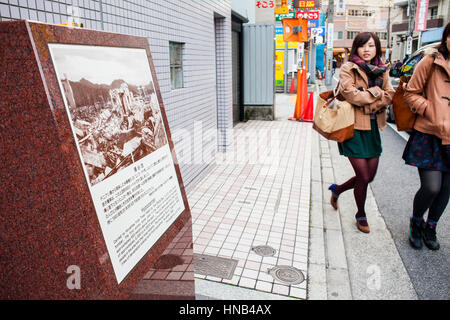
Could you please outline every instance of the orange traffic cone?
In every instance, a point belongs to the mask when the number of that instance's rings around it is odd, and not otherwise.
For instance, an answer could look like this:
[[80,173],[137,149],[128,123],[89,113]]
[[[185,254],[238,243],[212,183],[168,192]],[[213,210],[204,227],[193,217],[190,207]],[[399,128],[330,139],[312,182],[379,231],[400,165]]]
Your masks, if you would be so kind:
[[293,76],[292,79],[290,88],[289,93],[295,93],[295,76]]
[[298,119],[302,119],[304,116],[307,104],[308,95],[307,88],[306,70],[304,69],[303,68],[301,80],[301,85],[300,94],[297,94],[298,99],[300,100],[300,115]]
[[294,113],[293,117],[288,118],[288,120],[292,120],[296,121],[300,119],[301,117],[302,110],[301,99],[299,96],[301,95],[302,91],[302,84],[303,74],[305,74],[306,73],[301,70],[298,70],[297,75],[297,95]]
[[304,117],[301,119],[304,121],[313,121],[313,108],[314,110],[313,101],[313,92],[311,92],[309,97],[305,113]]

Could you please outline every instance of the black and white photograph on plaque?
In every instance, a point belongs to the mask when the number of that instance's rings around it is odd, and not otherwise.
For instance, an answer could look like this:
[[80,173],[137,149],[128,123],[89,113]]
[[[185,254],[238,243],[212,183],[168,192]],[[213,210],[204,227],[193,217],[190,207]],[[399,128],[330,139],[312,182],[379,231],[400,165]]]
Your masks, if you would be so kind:
[[84,163],[92,185],[96,184],[156,150],[167,143],[164,127],[153,81],[143,76],[142,71],[144,67],[140,64],[149,62],[136,58],[136,52],[115,48],[105,48],[105,50],[80,50],[71,46],[60,46],[53,48],[54,60],[58,68],[58,77],[62,86]]
[[167,122],[161,111],[161,106],[155,89],[157,82],[153,79],[149,57],[145,49],[64,44],[50,44],[49,47],[59,85],[83,169],[118,283],[120,284],[157,241],[185,209],[181,188],[166,130]]

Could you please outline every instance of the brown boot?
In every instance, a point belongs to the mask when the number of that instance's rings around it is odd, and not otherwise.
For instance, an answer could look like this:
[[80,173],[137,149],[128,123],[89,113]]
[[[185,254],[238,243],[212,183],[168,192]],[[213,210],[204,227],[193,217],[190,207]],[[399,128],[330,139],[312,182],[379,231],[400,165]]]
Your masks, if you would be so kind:
[[356,225],[359,230],[364,233],[370,233],[370,228],[368,224],[367,223],[367,218],[365,217],[356,217]]

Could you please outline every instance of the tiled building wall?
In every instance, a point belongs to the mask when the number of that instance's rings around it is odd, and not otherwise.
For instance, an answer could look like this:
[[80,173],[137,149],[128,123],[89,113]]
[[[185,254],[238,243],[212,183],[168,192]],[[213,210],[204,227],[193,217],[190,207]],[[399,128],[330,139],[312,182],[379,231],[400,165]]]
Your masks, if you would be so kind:
[[[86,29],[90,29],[129,34],[148,38],[168,119],[180,164],[183,179],[188,191],[214,162],[215,153],[230,144],[229,134],[232,127],[231,19],[231,9],[230,0],[91,0],[0,0],[0,21],[19,19],[27,19],[56,24],[67,22],[71,16],[78,16]],[[183,72],[184,88],[172,90],[170,84],[169,41],[183,43]]]

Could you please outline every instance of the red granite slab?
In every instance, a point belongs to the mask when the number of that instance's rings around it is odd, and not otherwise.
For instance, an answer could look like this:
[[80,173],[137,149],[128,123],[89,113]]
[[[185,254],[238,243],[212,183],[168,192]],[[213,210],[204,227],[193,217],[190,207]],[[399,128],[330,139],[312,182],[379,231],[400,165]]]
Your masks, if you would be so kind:
[[[175,165],[185,207],[184,211],[120,284],[116,280],[78,152],[49,51],[48,43],[75,44],[135,48],[144,48],[147,53],[171,150],[173,146],[148,42],[145,38],[22,21],[0,22],[0,179],[1,183],[0,206],[0,299],[128,299],[134,290],[183,228],[191,225],[191,216],[179,168]],[[70,265],[79,266],[81,273],[81,289],[68,290],[67,281],[70,275],[66,272]],[[184,274],[183,281],[189,285],[179,285],[179,296],[194,297],[193,272]],[[175,297],[174,292],[161,292],[161,297]],[[192,232],[183,233],[192,239]]]

